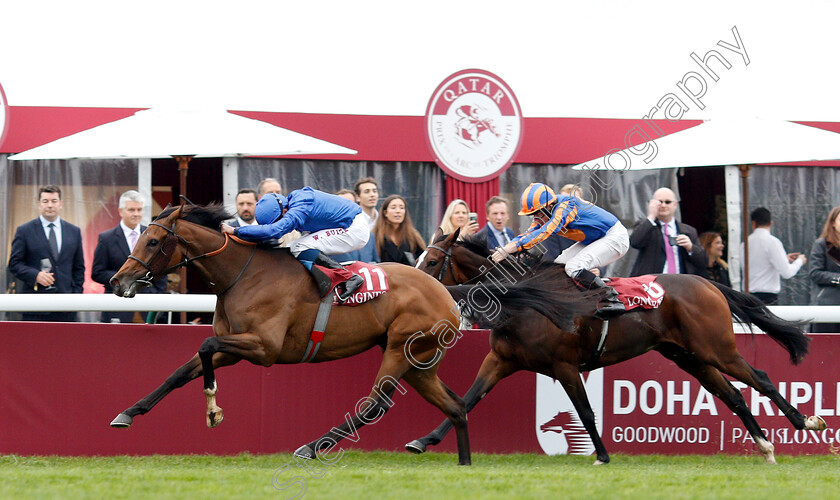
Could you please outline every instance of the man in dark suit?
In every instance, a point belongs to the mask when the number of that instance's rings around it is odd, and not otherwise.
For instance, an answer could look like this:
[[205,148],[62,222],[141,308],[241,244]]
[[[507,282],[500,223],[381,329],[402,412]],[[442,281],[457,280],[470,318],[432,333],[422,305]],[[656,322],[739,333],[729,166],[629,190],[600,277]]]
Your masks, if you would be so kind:
[[235,219],[229,224],[233,227],[239,227],[247,225],[256,225],[257,223],[254,214],[255,209],[258,198],[256,191],[252,189],[244,188],[239,190],[235,199],[237,215]]
[[[121,221],[115,228],[100,233],[94,255],[91,275],[93,280],[105,286],[105,293],[114,293],[109,281],[125,262],[133,249],[140,235],[147,227],[139,225],[143,215],[145,200],[139,192],[130,190],[122,194],[119,200],[119,213]],[[114,319],[118,319],[122,323],[133,323],[135,312],[106,312],[102,313],[102,322],[110,323]],[[160,278],[154,282],[153,286],[139,289],[138,293],[164,293],[166,289],[166,278]],[[141,317],[146,316],[141,313]]]
[[[41,294],[62,293],[83,293],[85,267],[82,246],[81,231],[78,227],[59,218],[62,208],[61,191],[58,186],[49,185],[39,188],[38,205],[40,216],[18,227],[14,237],[8,265],[10,272],[23,282],[23,286],[19,293],[37,293]],[[77,312],[27,312],[22,315],[23,321],[76,321]]]
[[648,207],[648,216],[637,221],[630,237],[630,246],[639,250],[637,259],[631,271],[630,276],[665,273],[672,274],[693,274],[706,276],[707,257],[698,237],[696,229],[689,225],[676,221],[674,216],[677,206],[676,194],[668,188],[661,188],[655,191]]
[[509,202],[505,198],[498,196],[493,196],[487,202],[485,206],[488,223],[476,233],[475,238],[486,241],[487,249],[492,252],[498,247],[502,247],[513,239],[516,235],[513,230],[506,226],[509,219]]

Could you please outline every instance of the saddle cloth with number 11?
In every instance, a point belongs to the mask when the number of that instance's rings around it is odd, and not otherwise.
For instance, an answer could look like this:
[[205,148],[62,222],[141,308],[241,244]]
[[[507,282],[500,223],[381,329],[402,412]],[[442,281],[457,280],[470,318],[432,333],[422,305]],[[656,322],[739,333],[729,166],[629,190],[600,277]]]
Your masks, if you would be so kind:
[[333,304],[338,305],[353,306],[358,305],[373,299],[389,290],[389,284],[387,276],[381,268],[375,265],[357,261],[341,263],[345,268],[359,275],[364,278],[365,282],[355,293],[342,304],[338,300],[338,291],[335,287],[342,282],[342,278],[337,275],[335,271],[321,266],[317,266],[331,281],[331,286],[333,297]]

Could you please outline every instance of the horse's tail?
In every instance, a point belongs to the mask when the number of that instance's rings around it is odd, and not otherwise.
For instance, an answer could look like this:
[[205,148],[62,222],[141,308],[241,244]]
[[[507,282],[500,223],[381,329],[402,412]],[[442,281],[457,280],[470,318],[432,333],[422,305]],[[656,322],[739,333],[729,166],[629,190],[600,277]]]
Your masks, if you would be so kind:
[[804,335],[803,329],[807,322],[801,321],[790,321],[782,319],[774,314],[758,299],[753,296],[739,292],[717,282],[709,281],[722,292],[728,303],[732,314],[741,324],[748,325],[753,324],[757,326],[789,352],[791,363],[797,364],[804,359],[808,352],[810,339]]
[[598,290],[586,292],[580,291],[565,274],[561,266],[553,266],[557,268],[538,274],[513,284],[503,284],[496,280],[486,279],[474,285],[447,286],[450,295],[458,302],[462,315],[473,322],[478,321],[492,329],[501,329],[514,317],[529,309],[533,310],[547,318],[559,328],[571,332],[574,328],[574,316],[592,313],[600,297]]

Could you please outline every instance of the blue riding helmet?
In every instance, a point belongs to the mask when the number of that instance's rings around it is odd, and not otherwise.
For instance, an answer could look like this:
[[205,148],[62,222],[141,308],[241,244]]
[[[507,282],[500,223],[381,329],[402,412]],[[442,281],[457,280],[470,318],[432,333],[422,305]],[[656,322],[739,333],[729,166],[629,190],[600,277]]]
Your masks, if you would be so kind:
[[267,193],[257,202],[255,210],[255,217],[258,223],[262,225],[272,224],[281,218],[283,213],[283,209],[288,207],[288,199],[282,195],[275,193]]

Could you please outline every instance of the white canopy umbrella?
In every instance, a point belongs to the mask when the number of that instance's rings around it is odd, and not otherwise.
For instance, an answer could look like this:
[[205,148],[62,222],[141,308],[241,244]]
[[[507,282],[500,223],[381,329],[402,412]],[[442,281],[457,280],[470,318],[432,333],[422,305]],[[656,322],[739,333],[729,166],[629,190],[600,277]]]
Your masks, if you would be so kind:
[[186,175],[189,161],[194,157],[230,157],[329,154],[357,154],[354,150],[257,120],[230,113],[224,110],[176,110],[164,108],[154,108],[137,112],[132,116],[89,129],[9,157],[11,160],[74,159],[149,158],[177,158],[181,175],[180,193],[186,197]]
[[[194,157],[228,157],[330,154],[357,154],[354,150],[257,120],[230,113],[224,110],[178,110],[162,108],[155,108],[137,112],[132,116],[86,130],[9,157],[10,160],[139,158],[164,158],[173,157],[179,162],[180,180],[180,193],[186,198],[186,179],[189,161]],[[186,279],[182,274],[181,291],[186,292]]]
[[[744,291],[750,290],[747,277],[748,261],[748,248],[747,181],[751,164],[840,160],[840,134],[791,122],[756,119],[712,119],[698,125],[610,155],[574,166],[574,170],[599,169],[603,171],[605,165],[618,169],[640,170],[689,167],[739,165],[741,171],[742,185],[742,237],[745,245],[744,280]],[[643,159],[652,157],[655,150],[655,157],[648,162]]]
[[223,110],[173,110],[161,108],[140,111],[129,117],[89,129],[9,157],[10,160],[140,158],[163,158],[179,156],[202,157],[228,157],[324,154],[355,154],[357,151],[309,136],[278,127],[265,122],[233,114]]

